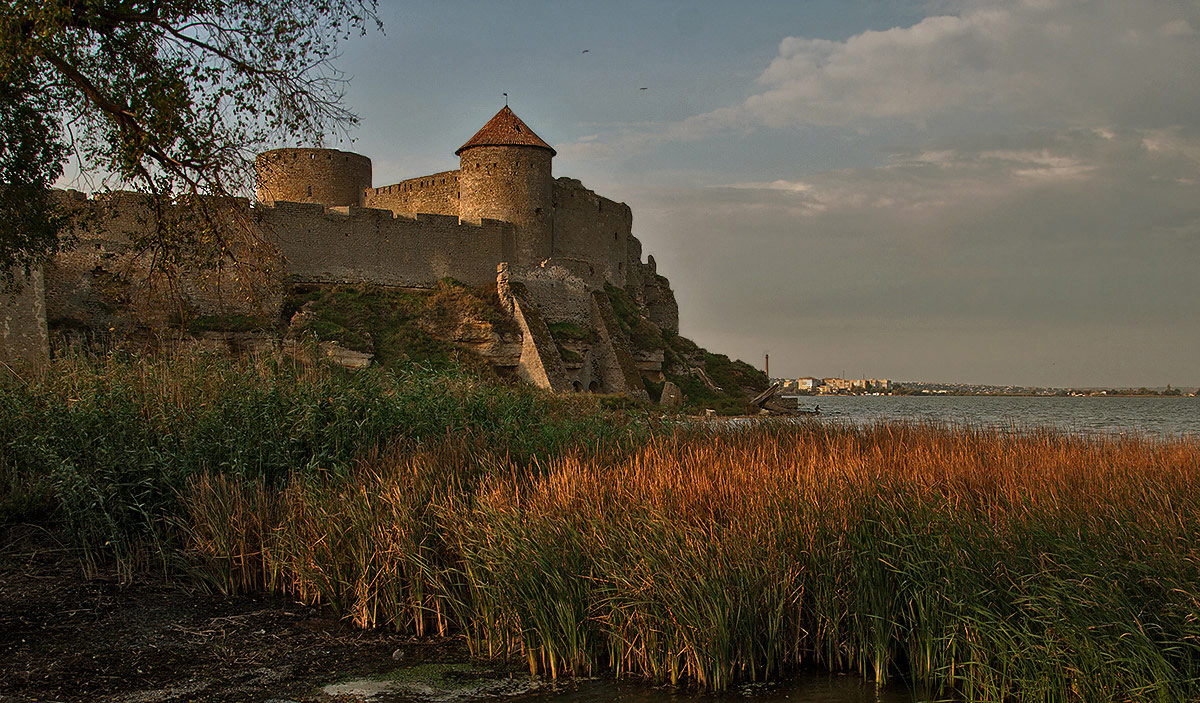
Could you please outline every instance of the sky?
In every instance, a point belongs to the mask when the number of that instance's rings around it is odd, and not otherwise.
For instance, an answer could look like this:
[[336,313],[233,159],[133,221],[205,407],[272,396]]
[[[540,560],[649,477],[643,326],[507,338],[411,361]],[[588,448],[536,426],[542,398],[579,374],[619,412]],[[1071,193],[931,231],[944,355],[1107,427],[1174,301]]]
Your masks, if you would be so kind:
[[558,151],[553,170],[633,208],[634,232],[671,282],[679,302],[681,333],[708,348],[761,366],[769,352],[772,376],[850,376],[900,380],[1054,386],[1198,386],[1200,381],[1200,4],[1194,0],[835,0],[721,2],[473,0],[421,3],[379,0],[384,30],[347,42],[339,64],[350,79],[346,100],[362,121],[348,137],[325,144],[371,156],[376,185],[458,167],[453,153],[509,99],[514,112]]

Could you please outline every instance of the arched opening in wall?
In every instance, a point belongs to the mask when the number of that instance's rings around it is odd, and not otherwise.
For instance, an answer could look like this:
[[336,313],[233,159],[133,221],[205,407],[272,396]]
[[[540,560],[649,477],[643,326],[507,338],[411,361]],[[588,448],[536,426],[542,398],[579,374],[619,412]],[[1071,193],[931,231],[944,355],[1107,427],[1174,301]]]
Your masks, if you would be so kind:
[[312,197],[312,186],[308,184],[307,189],[307,197]]
[[576,380],[572,382],[574,392],[578,393],[582,392],[582,385],[580,381]]
[[590,393],[600,393],[601,387],[599,381],[594,380],[589,383],[588,389]]

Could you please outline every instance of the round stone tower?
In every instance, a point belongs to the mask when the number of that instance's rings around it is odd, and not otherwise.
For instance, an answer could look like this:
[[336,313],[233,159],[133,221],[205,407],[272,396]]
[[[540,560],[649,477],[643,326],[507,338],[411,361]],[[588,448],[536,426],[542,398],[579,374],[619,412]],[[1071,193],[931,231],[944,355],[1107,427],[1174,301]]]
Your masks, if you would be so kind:
[[551,256],[552,246],[553,184],[551,161],[556,152],[523,123],[506,105],[477,133],[454,153],[460,157],[459,186],[460,218],[489,218],[511,222],[516,226],[516,264],[534,265]]
[[277,201],[317,203],[327,206],[362,205],[365,190],[372,185],[372,165],[370,159],[358,154],[330,149],[304,148],[282,148],[261,153],[256,156],[257,200],[269,204]]

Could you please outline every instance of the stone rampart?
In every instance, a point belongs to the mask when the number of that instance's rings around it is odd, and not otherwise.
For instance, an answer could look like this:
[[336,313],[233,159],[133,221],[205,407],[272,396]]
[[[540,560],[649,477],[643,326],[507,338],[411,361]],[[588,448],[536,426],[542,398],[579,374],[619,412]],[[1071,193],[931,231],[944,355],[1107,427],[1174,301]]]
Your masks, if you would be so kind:
[[459,195],[458,170],[438,173],[423,177],[410,179],[392,185],[366,189],[362,202],[365,207],[390,210],[395,213],[427,213],[459,216]]
[[56,256],[44,269],[46,314],[51,326],[120,333],[141,327],[156,328],[202,318],[251,318],[274,321],[282,299],[281,263],[276,249],[264,241],[252,220],[248,200],[209,200],[190,207],[170,206],[163,214],[168,226],[174,227],[181,240],[197,235],[199,220],[194,207],[203,207],[219,225],[231,256],[207,256],[185,245],[175,252],[162,252],[151,245],[156,220],[151,198],[141,193],[108,192],[90,199],[79,193],[56,191],[56,198],[76,215],[73,245]]
[[508,263],[497,265],[496,280],[497,292],[503,305],[510,311],[522,334],[522,346],[517,368],[518,376],[539,387],[557,392],[565,392],[572,389],[563,362],[545,321],[542,317],[536,303],[532,300],[524,283],[511,277]]
[[531,301],[537,305],[546,321],[550,323],[568,322],[586,328],[591,324],[590,291],[595,288],[567,268],[548,261],[539,266],[527,267],[513,266],[510,270],[511,277],[524,283]]
[[597,359],[603,381],[602,388],[603,392],[624,394],[638,399],[650,400],[636,363],[631,353],[629,343],[622,332],[611,305],[608,295],[602,291],[592,291],[591,296],[591,309],[593,317],[593,326],[599,333],[601,353]]
[[492,220],[468,221],[452,216],[431,214],[397,215],[387,210],[352,207],[324,209],[314,205],[277,202],[274,207],[257,208],[259,221],[270,240],[277,245],[284,258],[289,278],[294,282],[313,283],[363,283],[402,287],[430,287],[442,278],[451,277],[470,285],[487,285],[495,280],[497,263],[511,259],[514,245],[512,224]]
[[46,315],[43,291],[43,279],[41,270],[34,270],[29,276],[22,271],[13,272],[12,281],[15,287],[11,289],[5,289],[6,277],[0,275],[0,360],[7,368],[0,371],[0,377],[11,371],[19,373],[25,368],[40,366],[49,360],[49,350]]
[[559,178],[554,183],[554,219],[553,256],[559,259],[583,262],[589,273],[584,275],[596,276],[622,288],[626,283],[629,266],[629,244],[632,237],[632,213],[627,205],[600,196],[585,187],[577,179]]

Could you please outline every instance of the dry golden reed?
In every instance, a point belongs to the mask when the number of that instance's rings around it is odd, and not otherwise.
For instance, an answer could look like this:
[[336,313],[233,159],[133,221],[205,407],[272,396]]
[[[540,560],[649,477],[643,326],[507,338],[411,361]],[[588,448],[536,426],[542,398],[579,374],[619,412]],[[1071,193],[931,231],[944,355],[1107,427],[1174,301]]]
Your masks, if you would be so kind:
[[376,452],[346,477],[326,482],[295,479],[283,489],[201,475],[189,483],[186,554],[215,587],[228,591],[276,590],[328,605],[360,626],[386,626],[416,633],[462,633],[478,655],[519,657],[535,673],[559,676],[608,670],[721,690],[738,681],[761,681],[809,665],[859,672],[882,683],[901,675],[931,693],[981,701],[1186,701],[1200,696],[1200,445],[1194,440],[1070,436],[1046,431],[1015,432],[915,424],[880,424],[860,428],[814,423],[758,425],[722,431],[683,429],[650,440],[631,452],[572,452],[520,466],[463,444],[431,450]]

